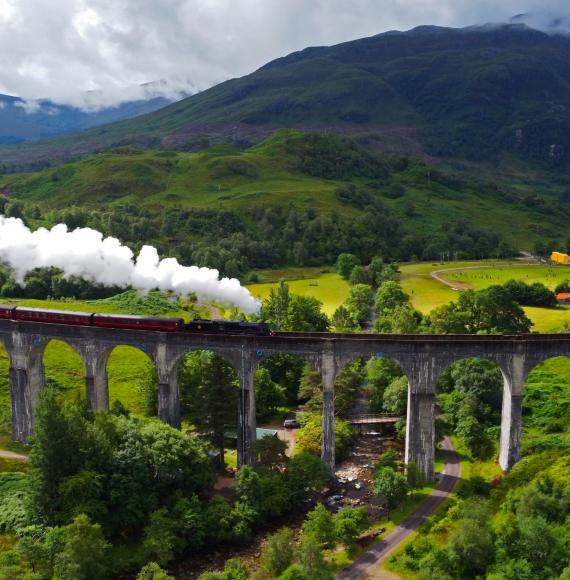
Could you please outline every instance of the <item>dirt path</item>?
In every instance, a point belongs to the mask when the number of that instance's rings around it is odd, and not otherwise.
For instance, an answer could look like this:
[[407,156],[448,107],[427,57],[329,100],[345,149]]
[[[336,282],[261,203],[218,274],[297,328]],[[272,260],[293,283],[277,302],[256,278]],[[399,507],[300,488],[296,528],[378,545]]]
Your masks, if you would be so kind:
[[9,451],[0,449],[0,458],[10,459],[14,460],[23,461],[28,461],[28,456],[21,454],[16,453]]
[[[447,268],[436,270],[429,273],[431,277],[454,290],[465,290],[472,289],[473,286],[464,282],[452,282],[444,278],[442,274],[455,271],[486,269],[494,269],[498,266],[466,266],[464,267]],[[540,266],[543,264],[529,263],[524,263],[524,266]]]
[[435,511],[450,494],[459,480],[460,474],[460,465],[459,458],[449,437],[445,437],[442,446],[444,465],[443,476],[435,489],[422,505],[378,543],[373,546],[359,558],[336,576],[337,580],[345,580],[394,578],[393,574],[387,572],[383,574],[380,564],[403,542],[414,532],[418,529],[427,518],[432,515]]

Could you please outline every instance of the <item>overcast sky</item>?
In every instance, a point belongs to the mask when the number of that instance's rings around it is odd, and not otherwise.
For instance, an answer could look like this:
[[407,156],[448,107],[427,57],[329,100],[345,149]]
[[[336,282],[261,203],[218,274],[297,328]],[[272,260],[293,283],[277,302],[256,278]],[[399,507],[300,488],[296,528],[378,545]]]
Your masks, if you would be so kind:
[[18,95],[28,99],[44,97],[63,103],[85,105],[84,91],[103,91],[91,96],[91,105],[110,104],[140,96],[139,84],[160,80],[167,81],[160,86],[160,92],[175,93],[181,90],[200,90],[226,79],[248,73],[270,60],[306,46],[332,44],[395,29],[405,30],[421,24],[457,26],[502,21],[522,12],[543,12],[566,15],[570,13],[570,0],[355,0],[0,0],[0,93]]

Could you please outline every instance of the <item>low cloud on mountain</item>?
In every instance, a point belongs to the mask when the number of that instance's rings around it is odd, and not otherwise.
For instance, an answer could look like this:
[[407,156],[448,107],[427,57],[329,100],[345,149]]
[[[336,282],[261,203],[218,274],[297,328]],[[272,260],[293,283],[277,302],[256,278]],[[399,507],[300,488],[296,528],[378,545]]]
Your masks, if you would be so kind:
[[[165,96],[173,100],[184,93],[193,93],[228,78],[245,74],[272,59],[309,45],[331,44],[394,29],[406,29],[422,24],[458,26],[489,22],[507,21],[515,14],[532,14],[531,24],[551,29],[557,15],[568,16],[567,0],[480,1],[460,0],[290,0],[149,0],[6,0],[0,0],[0,93],[15,94],[27,99],[43,98],[91,110],[151,96]],[[163,78],[160,83],[144,84]]]

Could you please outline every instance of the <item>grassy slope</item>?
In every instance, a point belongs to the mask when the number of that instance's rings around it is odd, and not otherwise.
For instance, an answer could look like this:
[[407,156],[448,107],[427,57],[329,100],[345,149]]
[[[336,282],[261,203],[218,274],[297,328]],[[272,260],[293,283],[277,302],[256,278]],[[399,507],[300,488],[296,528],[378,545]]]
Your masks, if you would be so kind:
[[[310,208],[320,212],[338,211],[343,214],[354,215],[361,211],[336,199],[335,190],[347,182],[312,177],[294,170],[295,160],[286,153],[285,144],[290,137],[299,136],[297,132],[281,130],[263,142],[247,150],[237,150],[227,146],[216,147],[199,153],[146,151],[136,152],[115,151],[98,154],[82,160],[35,173],[7,175],[0,178],[0,189],[22,198],[36,202],[45,209],[79,205],[94,208],[117,202],[131,202],[159,209],[174,205],[190,208],[231,209],[249,213],[255,205],[286,205],[293,203],[300,208]],[[537,222],[549,230],[548,236],[565,238],[566,220],[557,212],[537,212],[520,203],[504,200],[495,192],[473,183],[451,189],[431,179],[429,172],[423,166],[411,166],[407,171],[391,174],[391,184],[401,184],[407,193],[397,200],[385,197],[390,185],[377,182],[374,189],[368,188],[369,179],[352,178],[354,184],[368,189],[400,218],[410,232],[437,233],[451,221],[462,219],[481,229],[497,231],[518,248],[529,249],[541,235],[536,227]],[[545,184],[537,190],[549,201],[558,193],[559,186]],[[242,165],[237,172],[231,167],[237,163]]]
[[[291,280],[288,283],[291,293],[312,296],[323,302],[323,309],[326,314],[331,316],[338,307],[344,302],[348,296],[349,287],[346,281],[341,278],[338,274],[332,273],[327,273],[314,278]],[[271,289],[277,287],[279,283],[266,283],[250,285],[248,287],[255,297],[268,298]]]
[[[442,264],[432,263],[407,264],[402,266],[402,286],[411,297],[414,307],[427,314],[433,309],[457,298],[458,292],[430,277],[429,272],[455,267],[461,270],[441,274],[450,281],[465,283],[477,290],[496,284],[501,284],[511,279],[521,280],[529,283],[540,282],[551,288],[555,287],[559,282],[570,277],[570,268],[558,267],[522,265],[518,262],[504,261],[468,261]],[[534,324],[532,330],[540,332],[557,332],[570,321],[570,309],[564,305],[551,309],[528,307],[523,308]]]

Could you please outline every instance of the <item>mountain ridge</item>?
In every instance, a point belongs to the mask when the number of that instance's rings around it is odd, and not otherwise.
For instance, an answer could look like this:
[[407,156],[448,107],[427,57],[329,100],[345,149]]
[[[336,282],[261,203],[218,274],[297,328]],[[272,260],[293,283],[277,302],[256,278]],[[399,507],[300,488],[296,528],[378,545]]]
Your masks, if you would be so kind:
[[570,163],[570,38],[545,33],[520,23],[499,26],[468,27],[461,29],[425,26],[403,32],[393,31],[328,47],[310,47],[272,61],[243,77],[229,80],[155,112],[140,117],[50,140],[21,146],[0,147],[0,162],[6,170],[33,169],[117,146],[153,147],[174,150],[198,150],[216,142],[227,142],[245,148],[267,137],[274,129],[286,128],[350,134],[381,143],[394,128],[403,128],[416,136],[407,139],[412,149],[434,157],[492,161],[505,152],[565,170]]

